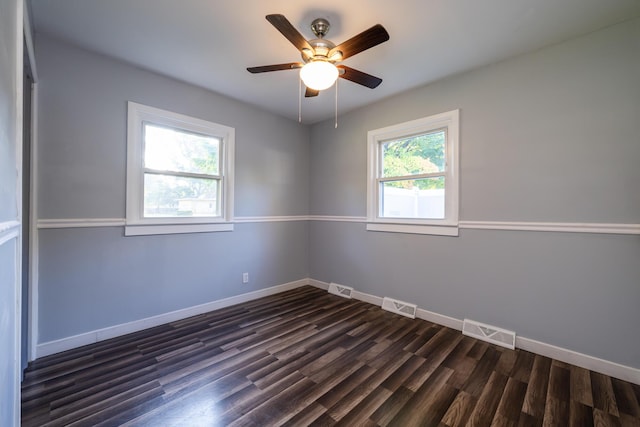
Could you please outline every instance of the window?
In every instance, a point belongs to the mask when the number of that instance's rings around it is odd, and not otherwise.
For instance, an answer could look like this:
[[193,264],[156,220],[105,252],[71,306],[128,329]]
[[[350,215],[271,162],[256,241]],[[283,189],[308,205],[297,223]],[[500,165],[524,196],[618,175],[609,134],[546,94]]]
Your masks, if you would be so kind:
[[126,235],[162,234],[232,230],[233,182],[234,129],[229,127],[135,103],[128,102],[127,201]]
[[367,230],[425,234],[458,235],[458,145],[459,109],[448,112],[368,132],[368,221]]

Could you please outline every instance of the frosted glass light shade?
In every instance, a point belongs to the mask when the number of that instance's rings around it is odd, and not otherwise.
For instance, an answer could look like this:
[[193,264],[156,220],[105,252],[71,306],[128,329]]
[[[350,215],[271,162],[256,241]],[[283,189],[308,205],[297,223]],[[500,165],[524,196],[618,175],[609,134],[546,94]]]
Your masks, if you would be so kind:
[[318,90],[323,90],[332,86],[337,79],[339,74],[338,70],[335,65],[325,61],[313,61],[304,65],[300,71],[300,76],[306,86],[311,89]]

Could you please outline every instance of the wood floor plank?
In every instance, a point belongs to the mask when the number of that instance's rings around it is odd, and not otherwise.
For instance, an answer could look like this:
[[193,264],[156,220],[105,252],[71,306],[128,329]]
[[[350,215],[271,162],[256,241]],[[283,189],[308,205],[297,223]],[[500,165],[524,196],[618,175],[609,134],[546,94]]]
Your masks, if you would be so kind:
[[427,342],[435,336],[442,328],[441,326],[433,325],[427,329],[421,334],[415,334],[405,347],[404,346],[403,350],[414,353]]
[[[508,379],[496,411],[496,416],[501,420],[499,424],[504,425],[517,425],[522,410],[527,388],[526,384],[508,376]],[[494,423],[498,423],[495,419],[494,418]]]
[[591,371],[591,379],[593,394],[594,407],[605,412],[618,417],[619,413],[613,388],[611,378],[605,375]]
[[[278,395],[289,388],[301,381],[308,381],[305,377],[297,372],[295,372],[260,392],[255,394],[249,398],[243,395],[232,395],[221,401],[224,406],[228,408],[219,419],[219,424],[223,425],[227,425],[240,418],[245,414],[258,407],[271,398]],[[239,400],[237,397],[243,397]]]
[[394,417],[401,411],[404,406],[414,394],[414,392],[404,387],[400,387],[369,417],[380,426],[385,426],[389,424]]
[[392,392],[396,391],[407,379],[413,375],[415,371],[423,365],[427,361],[422,357],[414,355],[410,355],[405,362],[388,377],[381,385]]
[[354,388],[342,399],[328,408],[328,413],[334,419],[338,421],[340,420],[371,393],[381,385],[389,376],[393,372],[405,363],[411,356],[410,354],[403,354],[395,359],[391,359],[388,363],[379,369],[375,369],[372,375],[368,377]]
[[509,350],[465,336],[456,331],[422,320],[399,316],[363,302],[341,298],[316,288],[306,286],[277,294],[42,358],[29,364],[22,385],[22,426],[29,427],[74,425],[91,426],[212,426],[216,425],[415,426],[452,427],[466,425],[521,426],[640,426],[640,386],[520,350]]
[[376,370],[367,365],[363,365],[363,366],[341,382],[329,390],[323,395],[319,397],[316,401],[325,407],[330,408],[342,399],[349,393],[373,374]]
[[564,426],[569,424],[569,402],[548,395],[547,398],[545,408],[545,412],[542,425],[545,427],[556,426]]
[[392,392],[383,387],[377,387],[362,397],[365,397],[355,405],[349,405],[345,407],[349,410],[344,415],[339,411],[334,408],[330,409],[328,412],[332,417],[338,421],[336,425],[345,426],[354,426],[366,421],[369,423],[369,417],[388,399]]
[[402,410],[391,420],[390,424],[400,426],[409,426],[418,425],[426,427],[431,426],[437,426],[454,400],[459,391],[454,388],[449,386],[445,383],[452,372],[449,368],[443,367],[439,367],[434,373],[413,395],[402,408]]
[[569,421],[569,407],[570,385],[569,371],[561,366],[552,363],[550,371],[548,388],[545,406],[545,411],[543,421],[543,426],[549,426],[568,425]]
[[441,424],[448,427],[460,427],[465,426],[478,400],[470,394],[463,391],[460,391],[441,420]]
[[482,357],[477,364],[462,389],[476,397],[480,396],[491,375],[493,368],[499,359],[500,355],[499,351],[496,349],[491,347],[484,352]]
[[544,415],[549,376],[551,365],[551,359],[542,356],[536,355],[534,361],[523,404],[523,412],[541,420]]
[[468,336],[463,336],[458,345],[451,351],[447,357],[443,362],[443,366],[445,366],[455,370],[459,362],[464,359],[469,357],[468,354],[471,349],[475,344],[477,340]]
[[590,374],[588,370],[575,366],[570,366],[569,370],[570,372],[570,392],[571,400],[580,403],[589,407],[593,407],[593,400],[591,380]]
[[632,388],[631,384],[614,378],[611,379],[614,392],[616,405],[620,414],[630,415],[631,417],[640,418],[640,404]]
[[528,382],[531,372],[535,358],[535,355],[532,353],[520,350],[516,350],[517,354],[516,360],[510,376],[522,382]]
[[591,427],[594,425],[593,412],[593,408],[575,400],[571,400],[569,406],[569,427]]
[[607,412],[601,410],[595,407],[593,411],[594,425],[596,427],[605,427],[603,426],[612,427],[621,427],[621,424],[619,418]]
[[289,419],[289,420],[282,424],[283,427],[287,427],[306,426],[311,424],[322,415],[326,413],[326,408],[323,406],[313,401],[312,403]]
[[467,423],[468,426],[473,427],[478,427],[490,425],[494,417],[500,401],[504,392],[508,379],[508,377],[493,371],[490,376]]
[[459,360],[458,360],[456,364],[451,366],[446,365],[455,371],[454,372],[448,381],[448,384],[457,389],[462,389],[469,379],[470,376],[475,369],[478,363],[478,360],[466,356]]
[[296,397],[308,389],[313,386],[313,382],[304,376],[301,380],[272,396],[261,404],[247,412],[242,416],[226,424],[230,427],[250,426],[263,425],[263,426],[280,424],[280,422],[285,422],[294,415],[299,412],[304,408],[299,405],[300,401]]
[[498,373],[509,376],[513,369],[515,365],[516,359],[517,361],[518,352],[508,349],[504,349],[499,359],[495,369]]

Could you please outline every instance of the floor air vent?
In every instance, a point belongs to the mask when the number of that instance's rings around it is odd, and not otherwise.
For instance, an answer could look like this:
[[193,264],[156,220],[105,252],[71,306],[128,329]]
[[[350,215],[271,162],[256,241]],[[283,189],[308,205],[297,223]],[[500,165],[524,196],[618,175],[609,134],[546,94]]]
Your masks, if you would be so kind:
[[515,332],[480,323],[469,319],[464,319],[462,333],[466,335],[501,346],[514,350],[515,346]]
[[329,293],[346,298],[351,299],[352,297],[353,288],[351,287],[335,284],[337,283],[330,283],[328,291]]
[[384,297],[382,305],[382,309],[398,314],[411,318],[415,318],[417,307],[416,305],[389,298],[388,297]]

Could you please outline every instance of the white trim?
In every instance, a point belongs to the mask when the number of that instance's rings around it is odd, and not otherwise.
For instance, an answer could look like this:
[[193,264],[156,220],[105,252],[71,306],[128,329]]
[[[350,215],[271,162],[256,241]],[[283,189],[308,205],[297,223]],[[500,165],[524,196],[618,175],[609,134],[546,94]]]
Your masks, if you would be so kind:
[[166,234],[202,233],[203,232],[225,232],[234,230],[234,223],[213,223],[209,224],[199,224],[159,225],[125,225],[125,236],[157,235]]
[[[173,234],[176,225],[215,224],[229,224],[233,221],[234,209],[234,194],[235,128],[193,117],[129,101],[127,105],[127,158],[126,191],[126,226],[133,226],[143,225],[156,227],[145,229],[145,234]],[[213,217],[173,217],[153,218],[144,216],[144,145],[143,130],[145,122],[210,136],[220,140],[219,156],[221,160],[219,178],[222,182],[220,192],[218,196],[219,216]],[[199,227],[193,227],[188,231],[179,231],[180,233],[187,232],[214,231],[216,227],[209,227],[203,230]],[[137,235],[135,231],[126,230],[124,235]],[[160,230],[165,227],[169,230],[152,233],[153,230]],[[180,230],[188,230],[184,226]]]
[[13,242],[14,274],[13,286],[14,288],[14,310],[16,316],[14,320],[14,353],[8,355],[8,359],[12,360],[13,366],[12,372],[13,388],[12,393],[14,397],[13,405],[14,419],[14,425],[19,425],[20,415],[20,385],[22,380],[21,355],[22,342],[21,341],[22,330],[21,301],[22,288],[21,283],[22,274],[21,267],[21,227],[20,226],[7,229],[7,232],[0,236],[0,246],[10,241]]
[[516,336],[516,347],[528,351],[597,372],[629,382],[640,385],[640,369],[627,366],[570,350],[524,337]]
[[384,298],[373,295],[365,293],[360,291],[354,290],[352,293],[352,298],[368,303],[379,306],[381,306]]
[[309,220],[309,217],[305,215],[301,215],[297,216],[255,216],[239,217],[235,217],[233,221],[235,223],[250,223],[273,222],[280,222],[301,221],[305,221]]
[[327,291],[328,291],[329,287],[329,283],[309,278],[308,281],[308,285]]
[[37,354],[38,358],[123,335],[194,316],[238,304],[290,290],[309,284],[309,279],[302,279],[296,281],[234,296],[154,316],[96,330],[57,340],[39,344],[37,348]]
[[510,230],[523,231],[556,232],[590,233],[605,234],[640,234],[640,224],[604,223],[565,223],[543,222],[517,222],[495,221],[459,221],[459,227],[466,229]]
[[[239,295],[168,313],[85,333],[37,345],[37,357],[41,357],[122,335],[182,319],[211,311],[308,285],[328,291],[329,283],[313,279],[307,278],[281,285]],[[640,369],[623,365],[534,340],[517,335],[515,347],[591,370],[640,385]],[[415,317],[462,331],[463,320],[418,308]],[[380,306],[384,298],[354,290],[352,295],[353,299]]]
[[[428,321],[452,328],[461,331],[462,329],[463,321],[461,320],[433,312],[424,309],[418,308],[416,312],[416,318],[422,319]],[[352,292],[352,298],[378,306],[382,305],[383,299],[384,298],[359,291],[354,289]],[[328,290],[330,284],[328,283],[313,279],[309,279],[309,285],[313,286],[320,289]]]
[[29,332],[28,355],[28,360],[33,361],[36,357],[36,349],[38,341],[38,332],[39,276],[39,239],[37,223],[38,201],[38,118],[39,87],[34,78],[34,82],[32,86],[31,119],[31,157],[30,198],[29,227],[30,231],[29,258],[29,298],[28,305],[29,309],[28,328]]
[[312,215],[307,217],[311,221],[316,221],[339,222],[350,222],[363,223],[367,222],[367,217],[351,216],[340,216],[318,215]]
[[[454,237],[450,229],[441,229],[436,226],[457,226],[459,215],[459,174],[458,170],[459,154],[459,125],[460,109],[449,111],[394,125],[369,131],[367,137],[367,218],[369,223],[388,223],[388,227],[383,230],[370,229],[373,231],[400,232],[408,232],[418,234],[440,234]],[[384,217],[381,210],[380,185],[382,181],[381,158],[381,144],[386,142],[436,131],[446,129],[445,168],[441,175],[445,178],[445,217],[440,219],[398,218]],[[428,232],[408,231],[396,224],[414,225],[413,231],[422,226],[432,226]]]
[[[640,224],[604,223],[568,223],[534,222],[481,221],[460,221],[458,228],[465,229],[552,232],[562,232],[608,234],[624,234],[635,235],[640,234]],[[293,216],[257,216],[237,217],[231,222],[240,224],[246,223],[281,222],[305,221],[367,223],[367,217],[355,216],[305,215],[297,215]],[[41,219],[37,221],[37,228],[41,229],[50,228],[72,228],[124,226],[127,221],[123,218],[77,218],[73,219]],[[437,228],[454,228],[440,226]],[[388,224],[381,224],[382,228]]]
[[77,228],[100,227],[115,227],[124,226],[127,221],[123,218],[79,218],[75,219],[37,219],[37,229],[62,228]]
[[21,359],[22,345],[21,337],[22,333],[22,226],[22,213],[23,181],[22,177],[23,139],[23,112],[24,106],[23,102],[24,44],[24,0],[16,1],[15,29],[16,57],[8,60],[15,60],[15,70],[16,74],[14,91],[15,101],[15,139],[14,143],[15,154],[16,187],[15,199],[17,216],[16,220],[17,224],[10,225],[10,230],[3,234],[0,239],[7,239],[15,237],[14,252],[14,288],[15,296],[14,307],[16,316],[14,320],[14,354],[10,356],[13,360],[13,403],[14,425],[19,425],[21,414],[20,406],[21,402],[20,384],[22,379]]
[[10,240],[18,237],[21,225],[19,221],[12,220],[14,221],[10,221],[0,222],[0,246]]
[[[640,385],[640,369],[620,364],[545,343],[521,336],[516,336],[515,347],[580,367]],[[461,331],[463,326],[463,320],[418,308],[415,317]],[[384,298],[354,290],[351,295],[354,299],[380,306]],[[308,278],[308,284],[317,288],[327,290],[330,283]]]
[[455,318],[444,315],[430,311],[424,309],[418,308],[416,315],[416,317],[430,322],[439,324],[462,332],[463,321]]
[[450,236],[458,236],[459,234],[457,226],[433,226],[423,225],[401,224],[372,223],[368,223],[366,227],[366,231],[390,232],[397,233],[420,234]]

